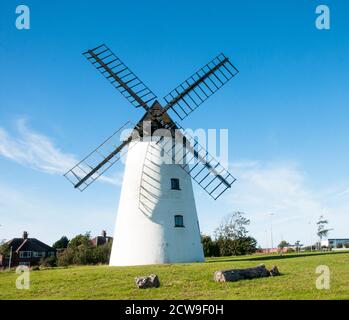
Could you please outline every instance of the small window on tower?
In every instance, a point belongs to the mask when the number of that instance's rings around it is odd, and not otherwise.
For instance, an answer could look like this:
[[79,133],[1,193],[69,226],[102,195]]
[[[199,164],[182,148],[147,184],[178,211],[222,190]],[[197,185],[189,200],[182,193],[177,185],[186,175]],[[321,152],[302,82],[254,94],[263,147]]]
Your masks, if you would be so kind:
[[171,189],[174,190],[180,190],[179,179],[173,178],[171,180]]
[[181,215],[175,215],[175,227],[184,227],[183,218],[183,216]]

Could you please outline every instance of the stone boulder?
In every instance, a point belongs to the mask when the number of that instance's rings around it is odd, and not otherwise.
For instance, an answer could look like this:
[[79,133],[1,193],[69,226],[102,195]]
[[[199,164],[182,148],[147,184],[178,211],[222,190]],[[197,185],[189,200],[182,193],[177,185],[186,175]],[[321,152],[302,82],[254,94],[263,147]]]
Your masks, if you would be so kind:
[[158,276],[154,274],[151,274],[151,275],[143,277],[137,277],[135,278],[136,286],[141,289],[152,288],[156,288],[160,286],[160,282]]
[[280,275],[280,274],[276,266],[275,266],[270,270],[269,270],[263,265],[258,265],[260,266],[250,268],[242,269],[217,270],[214,274],[214,281],[219,282],[237,281],[245,279],[250,279],[264,277],[275,276]]
[[278,270],[277,266],[274,266],[269,270],[270,276],[279,276],[280,274],[279,270]]

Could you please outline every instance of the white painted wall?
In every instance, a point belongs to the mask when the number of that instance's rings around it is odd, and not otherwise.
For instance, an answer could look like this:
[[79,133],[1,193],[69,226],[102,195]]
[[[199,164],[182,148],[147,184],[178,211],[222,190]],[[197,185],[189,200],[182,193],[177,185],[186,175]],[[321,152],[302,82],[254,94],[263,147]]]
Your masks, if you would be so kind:
[[[116,222],[112,251],[110,261],[110,266],[120,266],[154,264],[204,261],[203,251],[200,239],[200,233],[191,179],[189,175],[178,165],[161,163],[160,158],[160,150],[154,142],[133,142],[128,151],[122,188]],[[184,215],[184,228],[175,227],[174,215]],[[171,189],[171,178],[179,178],[181,191]]]

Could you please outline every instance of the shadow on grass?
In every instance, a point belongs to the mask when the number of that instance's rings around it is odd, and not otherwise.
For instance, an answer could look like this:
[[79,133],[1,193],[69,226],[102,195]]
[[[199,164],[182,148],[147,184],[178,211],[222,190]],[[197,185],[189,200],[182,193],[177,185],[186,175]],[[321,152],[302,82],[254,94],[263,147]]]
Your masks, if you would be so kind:
[[337,252],[333,252],[311,253],[290,254],[278,255],[280,254],[270,255],[262,256],[264,255],[254,256],[232,256],[231,258],[225,259],[214,259],[206,260],[206,263],[219,262],[230,262],[251,261],[258,261],[275,260],[288,259],[293,258],[297,258],[311,256],[333,255],[336,254],[348,254],[349,252],[349,251],[342,252],[340,251],[335,251]]

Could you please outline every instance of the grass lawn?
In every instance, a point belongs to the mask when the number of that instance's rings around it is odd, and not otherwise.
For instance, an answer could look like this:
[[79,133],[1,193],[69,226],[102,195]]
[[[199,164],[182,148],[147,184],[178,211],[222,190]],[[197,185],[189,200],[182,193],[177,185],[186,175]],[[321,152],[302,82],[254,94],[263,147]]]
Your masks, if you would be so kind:
[[[283,256],[273,255],[258,255],[238,257],[212,258],[203,263],[125,267],[91,266],[83,266],[32,271],[30,275],[30,290],[17,290],[15,284],[17,275],[12,271],[0,272],[0,299],[349,299],[349,252],[333,252],[335,253],[289,254]],[[269,268],[276,264],[283,275],[276,277],[263,278],[229,283],[214,283],[213,278],[214,271],[219,269],[251,267],[263,263]],[[161,284],[160,288],[141,290],[135,287],[134,277],[153,273],[158,274]],[[316,290],[315,281],[319,275],[314,272],[318,265],[325,265],[329,267],[331,274],[329,290]]]

